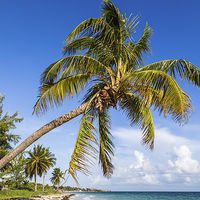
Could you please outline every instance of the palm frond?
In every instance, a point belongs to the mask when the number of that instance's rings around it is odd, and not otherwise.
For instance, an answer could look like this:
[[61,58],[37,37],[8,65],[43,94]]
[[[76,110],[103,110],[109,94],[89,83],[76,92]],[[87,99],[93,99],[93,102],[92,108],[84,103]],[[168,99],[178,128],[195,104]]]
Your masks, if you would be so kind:
[[90,56],[96,59],[100,62],[107,66],[108,66],[112,63],[115,58],[114,52],[113,51],[111,47],[111,44],[107,41],[109,40],[105,40],[105,36],[101,39],[102,38],[95,39],[97,40],[93,43],[85,54],[88,56]]
[[110,117],[108,114],[108,110],[104,108],[102,112],[99,111],[98,113],[99,129],[98,133],[99,132],[100,147],[99,156],[99,163],[101,166],[103,173],[104,176],[108,178],[110,178],[113,173],[114,167],[111,160],[111,157],[114,156],[114,145],[111,139],[112,135],[110,131],[111,127],[110,122]]
[[125,48],[128,55],[129,55],[128,59],[126,58],[124,59],[128,60],[124,73],[127,72],[129,73],[132,69],[132,71],[138,68],[142,65],[144,65],[143,58],[143,54],[148,55],[148,53],[151,53],[151,49],[149,44],[150,42],[150,40],[149,40],[152,34],[152,31],[150,27],[149,28],[147,24],[146,25],[142,36],[136,44],[133,44],[135,43],[129,41],[125,44]]
[[65,40],[66,44],[67,43],[71,41],[77,37],[86,36],[90,36],[94,35],[101,30],[103,25],[104,25],[104,20],[101,18],[90,18],[84,21],[75,28],[68,36]]
[[77,39],[70,41],[72,42],[67,43],[62,49],[63,54],[65,55],[66,54],[70,54],[68,55],[72,54],[73,55],[79,52],[79,53],[84,51],[85,50],[86,50],[96,45],[96,38],[90,37],[82,37]]
[[166,60],[153,63],[142,68],[140,69],[143,70],[159,70],[169,74],[171,76],[175,78],[176,78],[177,73],[178,75],[182,81],[186,80],[190,83],[194,84],[195,86],[200,87],[200,69],[198,68],[193,64],[189,62],[182,59],[175,59],[171,60]]
[[132,54],[137,56],[137,60],[136,64],[141,64],[143,59],[143,54],[148,55],[149,52],[151,54],[150,42],[150,38],[152,34],[152,29],[148,26],[147,22],[146,25],[144,29],[143,34],[142,36],[134,46],[132,50]]
[[152,150],[154,147],[154,136],[155,138],[154,131],[153,119],[151,113],[151,112],[147,104],[138,96],[132,93],[127,93],[125,99],[124,97],[120,103],[121,110],[122,109],[131,123],[131,125],[137,125],[143,131],[142,140],[142,144],[146,146],[148,148]]
[[106,83],[102,82],[98,82],[100,83],[97,83],[88,89],[87,93],[84,95],[82,102],[83,103],[90,101],[93,96],[98,92],[104,88],[105,85],[106,87]]
[[122,29],[125,24],[125,22],[123,16],[119,11],[118,8],[116,8],[112,2],[108,0],[104,0],[102,3],[101,8],[101,12],[103,16],[103,17],[107,23],[108,23],[113,27],[114,27],[119,30]]
[[[90,18],[79,25],[68,37],[65,41],[66,41],[66,45],[62,50],[64,54],[68,53],[70,54],[80,52],[87,50],[86,53],[87,56],[90,56],[94,58],[98,58],[95,56],[99,56],[98,57],[99,62],[101,60],[102,62],[102,57],[106,57],[108,61],[108,57],[112,55],[111,51],[108,47],[112,42],[111,36],[114,35],[113,28],[102,18]],[[75,37],[79,37],[81,38],[75,39]],[[103,63],[106,63],[105,58]]]
[[81,172],[87,175],[90,174],[89,167],[90,169],[90,165],[88,164],[93,164],[92,159],[92,158],[95,159],[96,157],[95,155],[97,151],[93,146],[91,143],[97,144],[97,141],[96,136],[94,133],[95,128],[90,121],[89,118],[93,116],[89,116],[86,114],[84,114],[82,118],[80,128],[78,134],[73,152],[71,158],[68,171],[72,176],[76,182],[77,183],[78,183],[77,178],[77,172]]
[[65,58],[63,58],[53,63],[48,67],[45,70],[40,76],[40,84],[48,83],[52,83],[57,81],[58,76],[63,69],[67,67],[65,64]]
[[106,72],[106,66],[97,60],[94,59],[90,57],[79,55],[75,55],[73,56],[69,56],[59,60],[56,62],[50,65],[41,75],[41,81],[40,79],[41,85],[45,83],[53,83],[57,81],[58,80],[58,76],[60,76],[59,79],[62,79],[67,77],[70,76],[78,74],[87,74],[85,73],[92,74],[101,74],[102,72]]
[[129,18],[124,17],[125,23],[126,30],[125,28],[126,33],[129,33],[127,34],[123,34],[126,35],[125,40],[128,39],[132,40],[131,39],[131,35],[134,33],[136,33],[135,27],[136,28],[139,22],[139,20],[138,22],[139,17],[138,15],[134,16],[131,20],[132,15],[132,13],[129,17]]
[[97,75],[105,72],[105,75],[112,73],[111,69],[100,62],[92,58],[85,56],[70,56],[65,58],[53,64],[48,67],[41,76],[41,86],[39,89],[39,98],[34,107],[34,111],[36,114],[43,113],[47,111],[49,107],[53,108],[55,103],[56,107],[62,104],[63,100],[67,95],[73,97],[74,93],[79,94],[80,90],[84,88],[88,82],[92,77],[92,75],[99,76]]
[[29,156],[26,160],[25,167],[25,172],[27,177],[28,175],[31,180],[35,174],[35,170],[37,167],[37,174],[41,177],[44,171],[46,171],[49,167],[49,161],[46,156],[47,156],[47,152],[45,148],[40,145],[36,145],[38,146],[34,146],[33,153],[31,150],[27,152]]
[[131,34],[135,33],[136,32],[135,29],[139,22],[138,21],[138,16],[136,16],[131,19],[132,15],[133,14],[131,14],[128,19],[125,14],[124,17],[122,13],[120,13],[119,9],[115,7],[115,6],[112,2],[108,0],[104,0],[101,7],[101,12],[105,21],[104,26],[105,35],[109,35],[111,36],[107,38],[113,38],[113,39],[109,41],[116,41],[117,39],[122,42],[122,41],[125,42],[125,40],[130,39],[131,39]]
[[45,113],[48,110],[49,106],[52,108],[55,106],[58,106],[62,104],[64,99],[66,96],[71,97],[73,97],[75,93],[76,94],[78,95],[81,90],[85,87],[88,82],[90,78],[90,74],[80,74],[72,76],[65,78],[64,78],[55,83],[50,84],[43,84],[39,89],[39,94],[38,96],[39,98],[34,107],[34,111],[37,115],[41,113]]
[[146,53],[144,54],[148,55],[148,53],[151,53],[150,42],[150,38],[152,34],[152,30],[148,25],[147,23],[146,23],[143,33],[142,37],[141,37],[135,45],[132,52],[134,53],[132,54],[136,54],[139,60],[142,60],[142,53]]
[[64,179],[64,173],[59,169],[61,168],[54,168],[52,174],[52,178],[51,176],[50,181],[55,185],[59,185],[60,184],[60,180],[61,178]]
[[141,85],[146,86],[146,90],[147,92],[149,87],[150,88],[149,92],[150,92],[152,87],[155,90],[163,90],[163,96],[159,98],[154,98],[158,96],[154,95],[155,96],[151,98],[151,104],[155,106],[155,110],[156,109],[158,108],[160,115],[162,112],[166,116],[167,114],[171,114],[173,120],[177,122],[181,125],[187,123],[188,119],[189,116],[193,113],[193,109],[190,103],[190,97],[185,93],[182,90],[173,78],[164,72],[156,70],[143,70],[145,71],[141,71],[135,72],[130,75],[131,77],[129,81],[133,83],[132,84],[137,86]]

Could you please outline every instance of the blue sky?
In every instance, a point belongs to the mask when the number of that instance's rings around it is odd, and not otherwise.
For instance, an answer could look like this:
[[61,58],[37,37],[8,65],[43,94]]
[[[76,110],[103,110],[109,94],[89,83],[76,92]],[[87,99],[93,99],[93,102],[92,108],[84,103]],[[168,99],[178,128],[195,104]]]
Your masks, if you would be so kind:
[[[17,129],[12,133],[19,134],[23,140],[43,125],[75,108],[79,105],[78,101],[81,97],[76,97],[72,100],[66,99],[62,107],[52,110],[40,117],[32,115],[33,107],[37,99],[40,75],[50,64],[62,57],[61,50],[65,38],[82,21],[91,17],[99,17],[101,0],[70,1],[58,0],[29,1],[25,0],[0,0],[0,7],[0,93],[6,97],[3,110],[11,115],[18,109],[20,117],[24,117],[23,122],[17,125]],[[112,110],[112,131],[116,147],[115,156],[113,160],[116,168],[112,179],[103,178],[98,164],[92,169],[93,175],[89,177],[79,174],[79,180],[81,187],[88,187],[102,189],[139,191],[146,190],[167,190],[199,191],[200,181],[200,138],[199,134],[200,130],[199,118],[200,119],[199,89],[178,81],[183,89],[192,99],[192,104],[195,109],[195,113],[184,127],[180,127],[168,117],[159,116],[157,112],[153,112],[156,133],[155,148],[153,152],[147,151],[141,144],[141,131],[135,127],[131,127],[123,114],[119,111]],[[133,36],[135,40],[139,39],[147,21],[154,33],[151,40],[152,54],[146,60],[146,64],[167,59],[184,59],[200,67],[199,51],[200,19],[200,0],[170,0],[166,1],[148,0],[133,1],[129,0],[113,0],[114,5],[124,14],[128,16],[132,13],[140,16],[137,31]],[[49,148],[57,157],[56,167],[60,167],[63,171],[67,169],[78,129],[78,118],[52,131],[34,143],[42,145]],[[65,185],[75,186],[75,183],[70,177]],[[50,184],[49,180],[52,169],[47,174],[46,183]]]

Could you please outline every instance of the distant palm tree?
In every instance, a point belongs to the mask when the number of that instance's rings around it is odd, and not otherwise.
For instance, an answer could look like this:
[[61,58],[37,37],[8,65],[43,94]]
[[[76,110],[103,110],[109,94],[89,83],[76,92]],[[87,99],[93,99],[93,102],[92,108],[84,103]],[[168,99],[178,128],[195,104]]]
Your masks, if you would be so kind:
[[56,160],[55,155],[50,152],[48,147],[47,149],[46,147],[45,152],[46,150],[45,155],[45,156],[47,160],[47,163],[46,168],[43,173],[43,193],[44,191],[44,187],[45,179],[45,175],[48,169],[49,171],[50,167],[52,167],[56,164]]
[[[79,130],[69,165],[69,172],[77,182],[77,171],[87,174],[90,173],[88,163],[92,162],[90,158],[95,158],[98,152],[99,161],[104,176],[109,178],[113,173],[112,157],[114,154],[114,145],[112,139],[109,110],[113,108],[122,110],[125,114],[131,125],[136,125],[141,129],[142,135],[142,142],[148,149],[154,149],[154,125],[151,112],[151,108],[158,110],[159,114],[163,114],[164,116],[171,115],[173,120],[181,125],[187,122],[189,116],[193,113],[193,109],[190,103],[190,98],[179,86],[175,80],[176,76],[193,84],[200,88],[200,70],[196,66],[189,62],[182,59],[164,60],[144,66],[143,57],[152,51],[149,44],[152,31],[147,23],[141,37],[137,42],[133,38],[133,34],[138,23],[138,17],[128,18],[119,11],[110,0],[103,0],[101,7],[101,16],[98,18],[90,18],[84,21],[80,24],[70,33],[66,39],[66,45],[63,49],[63,53],[67,56],[51,64],[41,75],[41,85],[39,89],[39,98],[35,105],[34,111],[37,115],[45,112],[50,108],[61,105],[66,97],[73,97],[82,91],[86,91],[84,98],[81,105],[70,112],[56,119],[45,125],[30,136],[23,142],[12,152],[0,161],[0,168],[35,141],[42,136],[53,129],[82,114],[82,118]],[[94,118],[98,123],[98,128],[94,127]]]
[[43,172],[48,169],[48,168],[50,165],[50,163],[47,158],[46,153],[47,153],[45,148],[40,145],[36,145],[38,146],[34,146],[33,151],[33,153],[31,150],[27,152],[29,155],[29,156],[26,160],[25,166],[26,164],[25,170],[26,176],[32,179],[34,175],[35,179],[35,193],[37,190],[37,176],[38,174],[41,178]]
[[59,189],[59,185],[60,185],[61,178],[64,179],[64,173],[59,169],[61,168],[54,168],[54,169],[52,173],[52,178],[51,176],[50,181],[55,185],[57,185],[57,191]]

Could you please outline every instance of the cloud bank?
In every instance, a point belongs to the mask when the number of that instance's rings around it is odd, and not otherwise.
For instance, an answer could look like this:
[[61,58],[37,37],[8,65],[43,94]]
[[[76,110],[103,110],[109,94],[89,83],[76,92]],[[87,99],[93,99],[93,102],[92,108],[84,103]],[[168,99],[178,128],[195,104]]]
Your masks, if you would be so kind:
[[200,164],[199,160],[195,159],[195,155],[200,151],[200,145],[197,141],[193,141],[190,139],[174,135],[166,128],[156,129],[156,135],[157,137],[155,141],[156,147],[153,152],[146,151],[140,144],[141,138],[141,132],[136,130],[123,129],[119,129],[116,131],[114,131],[115,142],[117,143],[116,154],[113,160],[114,164],[116,168],[113,175],[111,179],[108,180],[103,177],[99,175],[90,177],[91,183],[93,185],[124,185],[132,185],[161,186],[167,185],[172,187],[178,185],[183,185],[187,186],[192,185],[196,185],[200,184]]

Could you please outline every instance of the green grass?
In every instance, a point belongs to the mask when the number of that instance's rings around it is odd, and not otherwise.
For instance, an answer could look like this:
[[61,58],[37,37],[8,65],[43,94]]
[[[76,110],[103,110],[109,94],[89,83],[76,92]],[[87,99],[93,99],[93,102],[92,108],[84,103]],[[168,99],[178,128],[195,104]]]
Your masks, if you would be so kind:
[[11,198],[28,197],[30,197],[34,196],[43,195],[55,194],[55,190],[54,192],[41,192],[37,191],[39,192],[34,192],[26,190],[8,190],[4,191],[1,191],[0,194],[0,199],[5,199],[3,200]]
[[35,193],[27,190],[7,190],[5,191],[1,191],[0,194],[0,199],[16,198],[19,197],[26,197],[37,196],[33,194]]
[[[39,191],[35,192],[34,191],[34,184],[30,183],[29,183],[28,187],[26,187],[18,189],[9,189],[4,191],[0,191],[0,199],[5,199],[3,200],[11,198],[28,197],[32,197],[33,196],[44,195],[55,194],[55,190],[52,189],[52,187],[46,188],[45,187],[45,192],[42,192],[42,185],[40,184],[38,184],[37,190]],[[59,192],[56,192],[56,194],[59,194]]]

